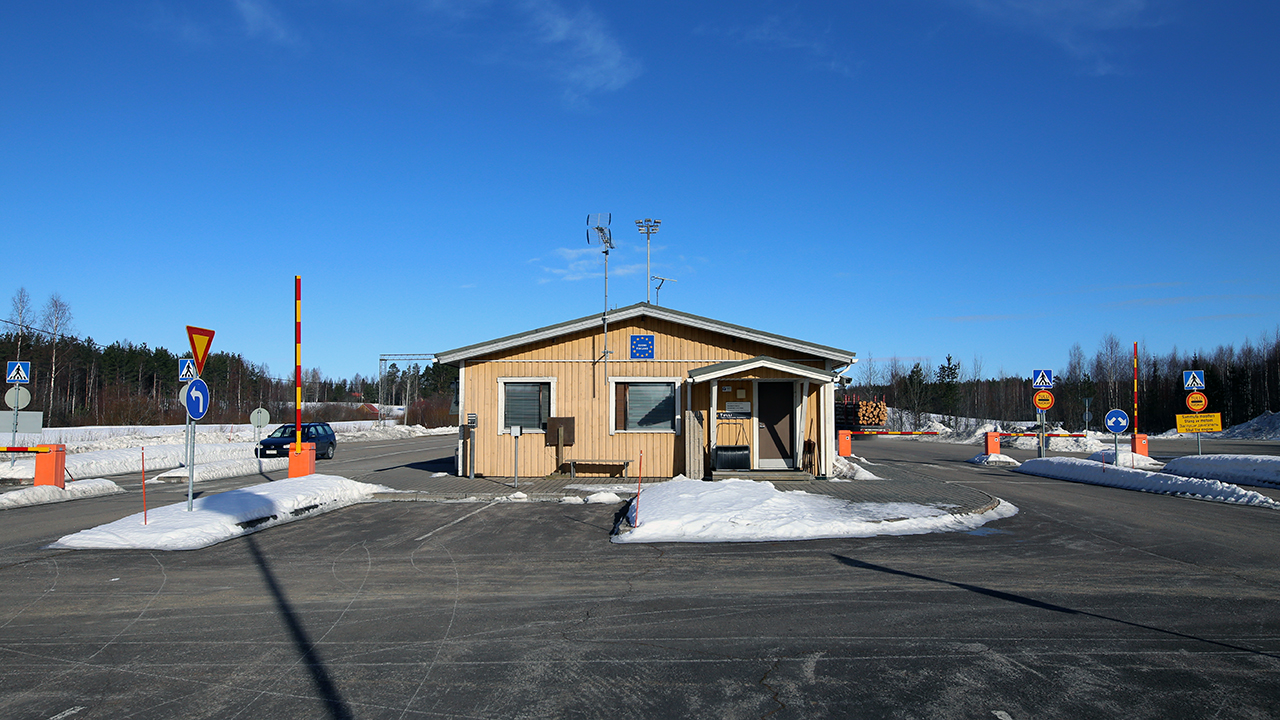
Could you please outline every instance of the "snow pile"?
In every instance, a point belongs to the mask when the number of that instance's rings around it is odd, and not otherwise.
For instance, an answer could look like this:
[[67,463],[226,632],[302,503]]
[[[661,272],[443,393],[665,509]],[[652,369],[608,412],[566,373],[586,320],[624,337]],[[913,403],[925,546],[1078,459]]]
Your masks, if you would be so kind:
[[1136,469],[1157,470],[1163,468],[1164,464],[1147,456],[1134,453],[1130,450],[1124,449],[1119,450],[1119,463],[1116,462],[1116,452],[1113,447],[1093,453],[1087,460],[1110,465],[1117,465],[1124,468]]
[[[865,480],[877,480],[881,479],[873,473],[865,469],[848,458],[837,456],[834,462],[834,481]],[[866,463],[865,459],[853,457]]]
[[1264,414],[1245,423],[1231,427],[1219,433],[1213,433],[1208,435],[1222,439],[1280,439],[1280,413],[1265,412]]
[[[690,480],[681,476],[668,482],[645,487],[628,510],[628,519],[635,528],[611,538],[615,543],[682,542],[743,542],[917,534],[975,529],[990,521],[1015,515],[1017,508],[1003,501],[990,511],[974,515],[955,515],[942,508],[912,503],[855,503],[800,491],[779,492],[772,483],[738,479],[710,482]],[[639,525],[635,517],[639,503]]]
[[48,547],[61,549],[132,549],[183,550],[198,549],[261,529],[368,500],[376,492],[387,490],[381,486],[357,482],[335,476],[311,475],[233,490],[196,499],[191,512],[187,511],[185,502],[150,510],[145,526],[141,512],[120,520],[65,536]]
[[[1089,432],[1085,438],[1070,437],[1048,438],[1048,449],[1052,452],[1061,452],[1082,453],[1099,451],[1108,446],[1101,439],[1101,433]],[[1002,443],[1006,446],[1024,450],[1036,450],[1039,438],[1033,437],[1015,437],[1013,438],[1002,438]],[[1050,434],[1067,432],[1060,429],[1050,429]],[[1035,428],[1014,432],[1036,432]]]
[[981,454],[967,461],[967,462],[975,464],[995,466],[1016,467],[1021,464],[1013,458],[1007,455],[996,453],[998,454]]
[[0,494],[0,509],[8,509],[18,507],[68,501],[89,497],[122,493],[126,491],[108,479],[96,478],[65,483],[65,489],[52,485],[33,486]]
[[[143,460],[141,447],[82,452],[75,454],[67,453],[65,457],[65,469],[71,478],[97,477],[128,473],[141,473]],[[196,449],[196,464],[220,460],[249,458],[253,456],[254,443],[222,443],[218,444],[197,444]],[[185,448],[182,444],[146,445],[146,466],[149,472],[157,472],[182,466],[185,458]],[[17,479],[33,479],[35,470],[35,456],[27,456],[10,463],[0,463],[0,478]]]
[[[281,458],[244,458],[196,463],[193,482],[198,483],[208,481],[286,470],[289,464],[289,457]],[[147,478],[146,484],[154,484],[188,482],[190,472],[184,467],[179,467]]]
[[1280,457],[1272,456],[1240,455],[1217,455],[1185,456],[1173,460],[1165,466],[1164,471],[1175,475],[1200,478],[1207,478],[1230,483],[1273,487],[1280,486]]
[[1102,464],[1094,461],[1071,458],[1041,458],[1026,461],[1014,471],[1031,475],[1146,492],[1174,495],[1212,501],[1280,509],[1280,503],[1256,492],[1216,480],[1184,477]]

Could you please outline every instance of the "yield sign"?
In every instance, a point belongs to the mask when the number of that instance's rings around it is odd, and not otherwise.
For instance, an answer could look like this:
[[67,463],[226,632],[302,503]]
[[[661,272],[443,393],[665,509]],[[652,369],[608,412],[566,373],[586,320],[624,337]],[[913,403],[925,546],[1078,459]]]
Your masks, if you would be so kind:
[[195,362],[197,375],[202,374],[203,370],[215,332],[212,330],[190,326],[186,326],[187,333]]

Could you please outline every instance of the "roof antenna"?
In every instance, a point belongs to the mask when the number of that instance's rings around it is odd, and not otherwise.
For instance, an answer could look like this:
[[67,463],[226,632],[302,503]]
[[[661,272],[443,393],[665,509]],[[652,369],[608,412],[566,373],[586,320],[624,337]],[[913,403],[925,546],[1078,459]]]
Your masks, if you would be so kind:
[[[587,215],[587,244],[598,244],[602,246],[605,260],[604,301],[605,301],[604,312],[602,316],[604,331],[604,349],[603,353],[605,381],[607,387],[608,373],[608,360],[610,352],[608,346],[608,263],[609,253],[614,247],[609,227],[611,220],[611,213],[597,213]],[[592,236],[593,230],[595,234],[594,240]]]
[[657,285],[654,289],[654,295],[655,305],[660,305],[660,300],[659,295],[661,288],[666,281],[676,282],[675,279],[652,275],[649,280],[657,280],[659,281]]

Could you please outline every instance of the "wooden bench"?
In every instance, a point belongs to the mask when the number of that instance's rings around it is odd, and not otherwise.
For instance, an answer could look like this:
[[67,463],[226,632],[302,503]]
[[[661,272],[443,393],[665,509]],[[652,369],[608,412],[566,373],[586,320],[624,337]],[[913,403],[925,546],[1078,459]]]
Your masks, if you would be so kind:
[[622,466],[622,477],[627,479],[627,471],[631,460],[584,459],[571,459],[565,461],[569,467],[571,480],[576,479],[576,465],[597,466]]

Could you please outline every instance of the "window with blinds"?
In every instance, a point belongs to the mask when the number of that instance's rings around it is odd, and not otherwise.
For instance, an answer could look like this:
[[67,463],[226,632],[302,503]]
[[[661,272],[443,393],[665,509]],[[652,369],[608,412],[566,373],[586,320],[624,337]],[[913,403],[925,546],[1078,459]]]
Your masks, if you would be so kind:
[[665,382],[618,382],[615,386],[615,426],[617,430],[636,431],[671,431],[675,430],[676,390],[674,384]]
[[551,384],[547,382],[505,382],[504,387],[504,431],[513,426],[520,426],[522,431],[533,430],[545,430],[547,419],[550,415]]

